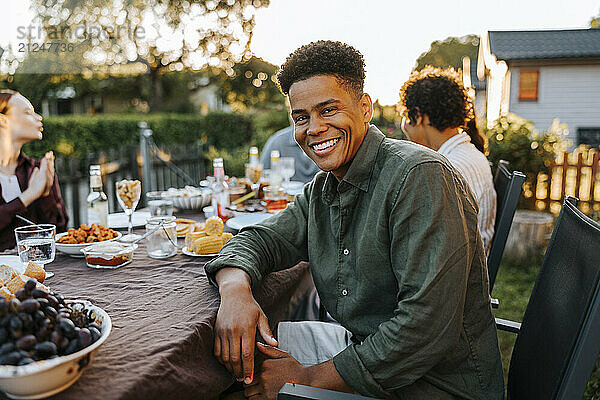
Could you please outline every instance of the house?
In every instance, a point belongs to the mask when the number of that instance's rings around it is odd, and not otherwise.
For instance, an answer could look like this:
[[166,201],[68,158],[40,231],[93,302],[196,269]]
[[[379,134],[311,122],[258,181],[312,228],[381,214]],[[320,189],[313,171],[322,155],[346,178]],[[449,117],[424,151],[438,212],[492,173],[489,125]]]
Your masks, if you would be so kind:
[[585,144],[596,146],[600,145],[600,29],[574,29],[569,30],[513,31],[489,31],[481,37],[477,71],[480,78],[487,77],[486,110],[489,124],[501,115],[511,112],[533,122],[537,130],[546,130],[556,118],[567,125],[569,132],[568,138],[574,145]]

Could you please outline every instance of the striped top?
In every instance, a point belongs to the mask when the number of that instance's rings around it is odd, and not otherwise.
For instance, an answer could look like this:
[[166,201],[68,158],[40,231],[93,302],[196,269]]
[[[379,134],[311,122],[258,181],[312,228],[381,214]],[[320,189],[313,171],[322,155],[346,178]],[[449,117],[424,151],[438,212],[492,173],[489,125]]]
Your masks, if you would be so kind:
[[491,169],[488,161],[484,154],[479,151],[471,142],[467,133],[463,132],[452,137],[442,144],[438,152],[446,157],[451,163],[463,176],[467,182],[477,201],[479,206],[478,221],[478,225],[486,252],[486,254],[489,250],[494,232],[494,227],[496,215],[496,193],[494,187]]

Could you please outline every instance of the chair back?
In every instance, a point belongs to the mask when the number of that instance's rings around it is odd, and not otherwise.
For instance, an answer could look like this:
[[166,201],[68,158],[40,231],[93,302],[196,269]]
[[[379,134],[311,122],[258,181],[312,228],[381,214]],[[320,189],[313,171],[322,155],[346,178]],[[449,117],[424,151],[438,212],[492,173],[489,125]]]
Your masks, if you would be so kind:
[[525,179],[525,175],[518,171],[510,172],[507,167],[509,163],[500,159],[494,180],[494,185],[497,197],[497,201],[495,229],[487,259],[487,263],[490,287],[490,294],[493,288],[504,250],[510,229]]
[[512,354],[508,379],[508,399],[581,399],[600,351],[600,252],[600,225],[586,216],[576,207],[577,199],[567,197],[564,202],[533,289]]

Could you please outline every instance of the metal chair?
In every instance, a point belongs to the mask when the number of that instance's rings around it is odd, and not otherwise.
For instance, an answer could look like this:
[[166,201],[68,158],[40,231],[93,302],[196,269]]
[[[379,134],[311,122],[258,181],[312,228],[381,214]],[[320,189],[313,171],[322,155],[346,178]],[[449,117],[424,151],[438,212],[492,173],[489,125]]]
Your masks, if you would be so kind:
[[509,162],[500,159],[494,180],[494,185],[497,196],[497,209],[494,235],[492,239],[490,250],[487,261],[490,289],[490,294],[493,288],[504,250],[514,215],[526,176],[522,172],[516,171],[511,172],[507,169]]
[[553,233],[521,324],[499,319],[495,319],[498,329],[518,333],[511,360],[508,378],[508,399],[571,399],[582,398],[588,380],[600,352],[600,264],[600,226],[577,209],[577,199],[568,196],[564,202]]

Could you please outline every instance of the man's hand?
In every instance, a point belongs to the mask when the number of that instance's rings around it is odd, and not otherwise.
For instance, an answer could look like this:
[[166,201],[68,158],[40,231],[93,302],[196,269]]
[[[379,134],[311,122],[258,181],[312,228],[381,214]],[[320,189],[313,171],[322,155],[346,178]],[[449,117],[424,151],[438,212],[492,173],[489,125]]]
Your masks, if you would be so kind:
[[53,152],[51,151],[46,153],[44,157],[41,161],[41,167],[40,171],[45,171],[46,179],[46,186],[44,191],[41,197],[46,197],[50,194],[54,181],[55,171],[55,167],[54,162],[55,158]]
[[238,380],[249,384],[253,381],[255,338],[257,328],[265,341],[274,346],[278,345],[271,332],[266,315],[255,300],[252,294],[249,276],[242,270],[235,268],[224,268],[217,273],[216,277],[221,297],[221,301],[217,316],[215,327],[215,335],[214,354]]
[[268,357],[261,365],[260,372],[250,385],[245,385],[244,396],[252,400],[265,399],[276,399],[279,391],[286,382],[309,385],[308,368],[302,365],[288,353],[277,348],[259,343],[257,343],[257,347],[264,355]]

